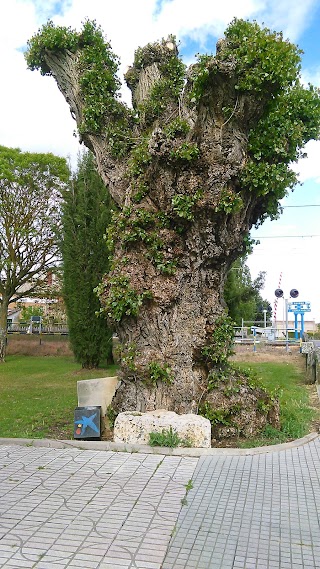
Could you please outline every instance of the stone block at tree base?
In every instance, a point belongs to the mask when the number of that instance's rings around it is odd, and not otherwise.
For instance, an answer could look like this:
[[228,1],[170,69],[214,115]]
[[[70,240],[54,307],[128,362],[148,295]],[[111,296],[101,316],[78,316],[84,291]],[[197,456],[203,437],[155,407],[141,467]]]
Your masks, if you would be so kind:
[[95,379],[83,380],[77,382],[78,407],[97,406],[101,406],[101,410],[102,416],[105,416],[107,407],[111,404],[112,399],[114,395],[119,382],[117,376],[110,377],[100,378]]
[[[168,431],[171,427],[174,432],[176,432],[181,441],[187,441],[189,446],[199,448],[207,448],[211,447],[211,425],[209,420],[201,416],[193,414],[189,414],[179,415],[173,412],[162,410],[156,410],[146,413],[142,413],[131,411],[121,413],[117,416],[114,427],[114,442],[119,443],[136,444],[149,444],[149,437],[150,433],[155,432],[160,433],[164,430]],[[178,445],[183,447],[183,444]]]

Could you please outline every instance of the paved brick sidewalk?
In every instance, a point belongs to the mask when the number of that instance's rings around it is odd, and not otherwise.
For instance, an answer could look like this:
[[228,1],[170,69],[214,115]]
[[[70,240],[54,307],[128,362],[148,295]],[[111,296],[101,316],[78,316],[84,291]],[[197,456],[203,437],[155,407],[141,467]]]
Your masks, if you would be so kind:
[[320,442],[319,438],[297,448],[250,456],[216,456],[200,458],[193,479],[193,488],[187,495],[188,504],[183,507],[178,519],[176,531],[172,539],[162,569],[315,569],[320,567]]
[[121,453],[68,449],[31,448],[18,446],[0,446],[0,567],[6,569],[32,568],[41,569],[83,568],[88,569],[159,569],[162,562],[186,492],[185,486],[192,477],[198,459],[169,456]]
[[[136,453],[12,446],[0,446],[0,567],[15,569],[22,567],[40,569],[241,569],[320,569],[320,442],[318,438],[297,447],[250,455],[220,454],[198,458]],[[185,498],[186,487],[191,478],[193,485]]]

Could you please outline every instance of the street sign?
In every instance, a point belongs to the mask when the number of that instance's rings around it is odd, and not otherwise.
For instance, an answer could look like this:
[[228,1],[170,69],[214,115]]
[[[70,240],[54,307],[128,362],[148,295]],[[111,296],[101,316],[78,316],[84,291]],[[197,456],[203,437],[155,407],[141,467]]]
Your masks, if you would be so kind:
[[311,310],[311,303],[309,302],[305,302],[302,301],[298,302],[289,302],[288,305],[288,312],[293,312],[297,314],[299,314],[312,311]]

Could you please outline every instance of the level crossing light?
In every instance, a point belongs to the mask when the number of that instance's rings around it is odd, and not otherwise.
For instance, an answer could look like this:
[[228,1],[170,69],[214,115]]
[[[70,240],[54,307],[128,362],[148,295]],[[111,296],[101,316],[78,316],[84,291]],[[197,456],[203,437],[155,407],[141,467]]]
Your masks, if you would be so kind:
[[[276,298],[282,298],[284,294],[283,290],[279,288],[275,290],[275,294]],[[293,298],[297,298],[299,295],[299,291],[296,289],[291,289],[290,292],[290,297]]]
[[[288,351],[288,300],[286,297],[285,302],[285,307],[286,327],[286,351]],[[276,298],[283,298],[284,294],[283,290],[279,288],[275,289],[275,294]],[[299,291],[294,288],[290,290],[290,297],[293,298],[297,298],[299,295]]]

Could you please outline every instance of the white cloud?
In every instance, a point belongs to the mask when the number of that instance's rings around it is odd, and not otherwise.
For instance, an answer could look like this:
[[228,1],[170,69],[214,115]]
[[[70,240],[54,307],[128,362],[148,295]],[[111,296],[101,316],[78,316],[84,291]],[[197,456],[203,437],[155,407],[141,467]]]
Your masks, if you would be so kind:
[[284,37],[288,37],[292,42],[297,42],[301,34],[312,19],[313,14],[318,5],[318,0],[305,0],[302,2],[294,2],[291,0],[268,0],[262,14],[263,19],[269,27],[278,31],[282,30],[284,34]]
[[187,36],[200,43],[200,48],[204,46],[208,35],[213,35],[217,37],[222,36],[226,27],[234,17],[242,18],[250,18],[258,12],[264,6],[265,2],[257,0],[244,0],[240,2],[236,0],[231,0],[217,4],[211,0],[198,0],[195,6],[194,2],[182,0],[165,1],[161,12],[158,17],[157,26],[160,31],[165,30],[170,22],[174,28],[172,32],[181,38]]
[[[286,297],[289,297],[289,293],[292,288],[298,289],[299,293],[299,299],[311,302],[311,308],[310,319],[315,318],[316,322],[320,322],[320,309],[318,287],[314,285],[318,280],[318,268],[315,262],[315,254],[314,247],[320,244],[320,239],[316,239],[314,244],[310,239],[261,239],[261,245],[256,246],[253,253],[248,259],[248,263],[253,279],[261,270],[266,271],[266,277],[265,286],[262,292],[262,297],[267,299],[273,307],[275,297],[274,292],[279,283],[280,274],[282,274],[281,288],[282,288]],[[274,222],[275,232],[279,230],[279,226]],[[280,303],[277,308],[281,311]]]
[[26,65],[22,53],[16,51],[11,57],[10,61],[2,59],[0,66],[0,73],[2,77],[6,75],[11,87],[2,91],[1,99],[0,144],[7,146],[15,146],[20,147],[24,150],[52,152],[59,155],[76,154],[78,145],[72,134],[75,125],[71,118],[69,110],[62,95],[57,88],[52,77],[44,77],[26,70]]
[[2,3],[1,7],[0,30],[0,36],[2,59],[8,56],[12,50],[24,45],[27,39],[34,31],[36,15],[35,7],[31,1],[26,2],[17,0],[11,0],[10,2]]
[[1,111],[0,130],[0,145],[19,147],[25,151],[50,152],[63,156],[71,155],[75,157],[78,150],[78,144],[73,135],[74,123],[71,118],[69,110],[62,95],[57,88],[53,79],[48,77],[42,78],[39,73],[33,73],[27,69],[21,47],[26,45],[27,41],[37,30],[39,24],[33,3],[14,0],[7,4],[6,11],[0,21],[0,47],[2,56],[0,60],[0,73],[2,80],[2,88],[0,94],[0,107]]
[[309,82],[310,83],[315,86],[320,87],[320,68],[316,67],[315,69],[311,70],[304,70],[302,73],[302,81],[306,86]]
[[298,163],[292,165],[292,169],[299,174],[299,180],[301,183],[305,182],[309,180],[313,180],[319,184],[320,184],[320,141],[311,140],[305,145],[305,150],[307,157],[299,160]]

